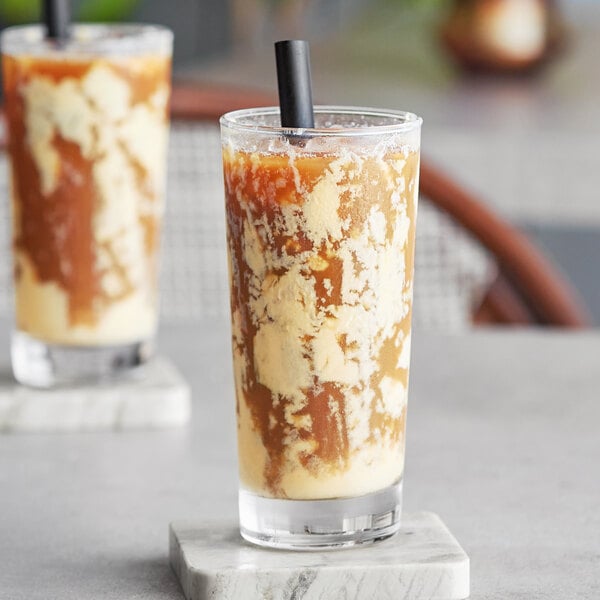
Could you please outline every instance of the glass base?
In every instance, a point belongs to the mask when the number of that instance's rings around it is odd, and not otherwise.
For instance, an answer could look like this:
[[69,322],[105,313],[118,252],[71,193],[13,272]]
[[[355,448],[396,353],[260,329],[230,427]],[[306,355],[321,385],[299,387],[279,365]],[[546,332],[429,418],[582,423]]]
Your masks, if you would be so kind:
[[240,489],[239,500],[240,533],[248,541],[261,546],[284,549],[300,550],[330,549],[371,543],[388,538],[399,530],[402,500],[402,481],[383,490],[359,497],[324,500],[294,500],[265,498]]
[[59,386],[71,386],[102,382],[106,383],[128,376],[140,376],[144,373],[142,367],[153,356],[153,342],[147,341],[123,345],[105,346],[73,346],[48,344],[19,331],[13,333],[11,344],[11,358],[14,377],[19,383],[38,388],[47,388]]

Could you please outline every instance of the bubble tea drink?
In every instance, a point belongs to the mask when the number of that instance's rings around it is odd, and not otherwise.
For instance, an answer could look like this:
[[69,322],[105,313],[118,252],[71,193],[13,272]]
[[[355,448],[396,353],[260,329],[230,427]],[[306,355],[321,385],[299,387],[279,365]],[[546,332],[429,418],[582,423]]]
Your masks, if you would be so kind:
[[381,539],[399,528],[410,351],[412,289],[421,119],[409,113],[321,107],[315,110],[316,128],[296,131],[280,128],[278,109],[256,109],[231,113],[221,119],[230,267],[233,353],[237,401],[241,531],[245,538],[260,544],[290,548],[346,545]]
[[109,376],[145,361],[157,326],[157,265],[164,196],[172,34],[164,28],[140,25],[75,25],[68,40],[46,40],[42,25],[6,29],[1,40],[5,96],[11,157],[16,326],[12,351],[14,375],[22,382],[38,386]]

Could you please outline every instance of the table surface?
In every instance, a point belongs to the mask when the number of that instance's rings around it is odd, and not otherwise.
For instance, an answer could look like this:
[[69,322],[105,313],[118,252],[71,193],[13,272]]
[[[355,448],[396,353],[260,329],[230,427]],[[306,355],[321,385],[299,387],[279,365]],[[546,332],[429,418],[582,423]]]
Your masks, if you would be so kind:
[[[447,337],[415,332],[408,431],[405,507],[406,511],[429,510],[439,513],[471,557],[473,599],[537,598],[600,598],[599,423],[600,333],[502,332],[484,331]],[[234,517],[236,513],[235,421],[227,323],[215,321],[201,325],[165,327],[161,339],[162,349],[174,359],[192,385],[194,409],[191,425],[183,429],[153,432],[0,436],[0,599],[15,600],[83,600],[181,599],[180,588],[168,565],[168,522],[175,520]],[[7,327],[0,326],[0,348],[6,348]],[[7,372],[7,351],[0,352],[0,371]]]

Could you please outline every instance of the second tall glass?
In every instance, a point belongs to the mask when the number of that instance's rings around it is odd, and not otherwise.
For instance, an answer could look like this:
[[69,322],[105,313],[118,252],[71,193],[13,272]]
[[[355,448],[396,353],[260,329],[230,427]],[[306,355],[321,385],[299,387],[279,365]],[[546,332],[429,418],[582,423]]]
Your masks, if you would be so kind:
[[319,106],[315,111],[316,129],[290,130],[279,127],[279,110],[266,108],[230,113],[221,118],[231,285],[233,357],[237,398],[241,535],[261,545],[288,548],[315,548],[358,544],[384,538],[399,530],[411,335],[412,290],[421,120],[411,113]]
[[141,25],[74,25],[67,41],[46,40],[42,25],[19,27],[3,31],[1,42],[11,165],[16,305],[16,328],[12,348],[13,370],[18,381],[38,387],[112,377],[142,363],[149,357],[157,323],[157,268],[164,199],[172,43],[172,32],[160,27]]

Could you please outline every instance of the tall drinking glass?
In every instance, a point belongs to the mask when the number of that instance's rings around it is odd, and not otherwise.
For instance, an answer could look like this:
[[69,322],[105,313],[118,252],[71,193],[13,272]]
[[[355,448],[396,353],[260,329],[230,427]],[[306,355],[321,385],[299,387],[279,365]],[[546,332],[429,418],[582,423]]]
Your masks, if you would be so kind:
[[299,130],[280,128],[278,109],[268,108],[232,112],[221,118],[231,293],[233,360],[236,385],[240,482],[240,526],[243,537],[258,544],[286,548],[311,548],[350,545],[382,539],[398,531],[400,520],[410,348],[415,226],[417,204],[421,118],[409,113],[358,108],[316,107],[316,128]]
[[172,44],[172,33],[164,28],[145,25],[74,25],[67,41],[48,40],[41,25],[5,29],[0,39],[11,166],[16,328],[12,343],[13,372],[20,382],[41,387],[112,377],[145,362],[151,353],[157,322],[157,267],[164,198]]

